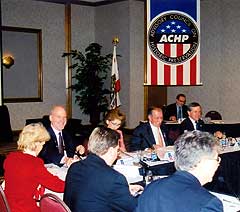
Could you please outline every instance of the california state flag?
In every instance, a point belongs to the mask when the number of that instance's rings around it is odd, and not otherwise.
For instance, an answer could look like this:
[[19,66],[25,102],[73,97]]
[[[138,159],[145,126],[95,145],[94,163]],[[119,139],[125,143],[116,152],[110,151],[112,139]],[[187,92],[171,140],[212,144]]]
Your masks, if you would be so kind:
[[121,104],[119,94],[119,92],[121,88],[119,75],[118,71],[118,67],[116,53],[116,45],[114,45],[113,52],[112,64],[111,81],[111,89],[112,93],[111,94],[111,98],[110,109],[113,109],[120,106]]

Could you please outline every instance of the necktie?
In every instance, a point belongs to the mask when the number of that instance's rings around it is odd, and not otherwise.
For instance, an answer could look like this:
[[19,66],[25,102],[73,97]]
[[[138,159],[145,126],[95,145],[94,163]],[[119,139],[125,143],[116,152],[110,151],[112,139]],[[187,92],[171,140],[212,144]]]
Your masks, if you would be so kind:
[[195,121],[196,125],[196,130],[197,130],[201,129],[199,128],[199,124],[198,121]]
[[179,107],[180,113],[180,119],[183,119],[182,107]]
[[183,117],[182,111],[182,107],[178,106],[177,111],[177,119],[182,119]]
[[59,140],[58,149],[60,154],[63,154],[64,149],[63,146],[63,138],[61,132],[59,132]]
[[163,147],[163,142],[162,137],[160,133],[160,130],[162,129],[158,129],[158,145],[161,147]]

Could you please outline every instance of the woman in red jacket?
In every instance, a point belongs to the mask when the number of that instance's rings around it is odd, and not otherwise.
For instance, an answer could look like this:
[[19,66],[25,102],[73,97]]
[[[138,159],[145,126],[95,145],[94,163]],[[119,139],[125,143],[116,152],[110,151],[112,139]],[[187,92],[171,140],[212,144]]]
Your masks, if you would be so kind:
[[36,212],[40,211],[40,210],[34,197],[36,195],[37,189],[40,185],[56,192],[63,192],[65,183],[57,177],[48,172],[44,165],[43,160],[37,157],[37,156],[41,150],[44,143],[50,139],[50,137],[47,131],[42,124],[38,123],[36,124],[31,124],[24,127],[19,137],[18,144],[18,148],[20,151],[10,153],[7,157],[4,162],[5,193],[11,210],[11,212]]

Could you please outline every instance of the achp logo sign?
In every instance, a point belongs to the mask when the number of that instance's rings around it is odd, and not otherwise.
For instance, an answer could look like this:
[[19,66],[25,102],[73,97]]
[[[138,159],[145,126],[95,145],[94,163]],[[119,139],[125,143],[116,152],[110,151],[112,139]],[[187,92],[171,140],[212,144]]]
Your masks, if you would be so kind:
[[149,28],[148,33],[148,45],[153,55],[158,59],[165,63],[172,64],[180,64],[192,58],[196,52],[198,48],[199,44],[199,32],[194,20],[186,14],[178,11],[170,11],[160,14],[153,19]]

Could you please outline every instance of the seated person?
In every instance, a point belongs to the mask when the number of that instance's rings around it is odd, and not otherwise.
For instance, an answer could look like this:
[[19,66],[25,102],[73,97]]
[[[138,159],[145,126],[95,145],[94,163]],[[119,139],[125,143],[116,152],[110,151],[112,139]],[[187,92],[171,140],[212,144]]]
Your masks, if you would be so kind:
[[186,96],[183,94],[178,94],[176,97],[176,103],[171,104],[166,107],[164,115],[164,120],[176,121],[180,119],[181,120],[188,117],[187,108],[186,104],[185,106],[186,100]]
[[120,136],[116,131],[105,127],[101,128],[95,128],[90,136],[88,146],[89,154],[85,160],[78,161],[70,166],[66,178],[66,184],[64,194],[64,201],[72,211],[85,212],[106,212],[110,211],[121,212],[129,212],[133,211],[137,203],[137,199],[130,195],[143,187],[136,185],[128,185],[125,177],[111,167],[118,155],[118,151],[119,147],[118,143]]
[[40,211],[36,201],[34,198],[34,194],[37,194],[37,188],[39,185],[47,188],[56,192],[64,192],[64,182],[57,177],[53,175],[45,168],[43,160],[37,157],[38,153],[41,151],[43,144],[51,138],[43,125],[39,123],[35,123],[25,126],[22,131],[17,142],[19,151],[10,153],[7,157],[4,162],[4,168],[5,190],[6,195],[11,211],[12,212]]
[[67,116],[65,108],[62,106],[54,106],[51,111],[49,118],[51,123],[50,127],[48,128],[47,129],[50,135],[50,140],[45,143],[42,150],[39,155],[44,161],[46,163],[53,163],[57,165],[61,165],[65,164],[69,165],[75,160],[73,159],[76,149],[77,148],[80,152],[80,154],[83,154],[85,150],[83,146],[81,145],[77,147],[76,146],[73,141],[71,136],[64,129],[65,126],[67,121]]
[[193,102],[188,105],[188,117],[184,120],[183,121],[180,126],[181,130],[181,133],[185,132],[183,131],[188,131],[197,130],[204,131],[204,124],[203,120],[201,120],[202,113],[202,109],[199,103],[195,102]]
[[223,206],[221,201],[216,196],[212,195],[209,191],[202,187],[205,183],[211,182],[214,175],[220,163],[220,159],[217,150],[217,143],[213,136],[206,132],[196,131],[189,132],[189,130],[179,137],[174,146],[175,150],[175,166],[177,170],[174,174],[166,178],[157,180],[147,186],[139,198],[138,205],[135,212],[174,212],[178,211],[181,212],[213,211],[218,212],[223,212]]
[[130,151],[143,150],[147,148],[157,148],[172,145],[172,143],[168,138],[168,132],[166,127],[165,127],[163,123],[162,125],[163,117],[162,109],[157,107],[152,107],[148,109],[148,122],[140,123],[141,124],[134,129],[133,134],[131,141],[130,147]]
[[121,151],[126,152],[126,149],[123,138],[123,134],[121,130],[119,130],[119,127],[121,127],[125,121],[126,118],[124,114],[118,109],[113,109],[108,112],[105,118],[105,123],[106,127],[111,128],[109,129],[115,130],[120,134],[119,145]]

